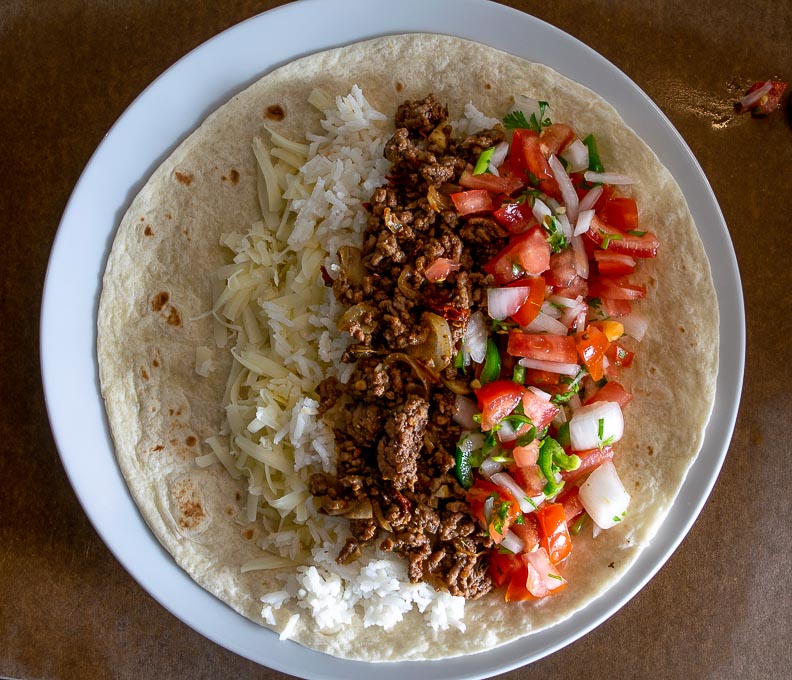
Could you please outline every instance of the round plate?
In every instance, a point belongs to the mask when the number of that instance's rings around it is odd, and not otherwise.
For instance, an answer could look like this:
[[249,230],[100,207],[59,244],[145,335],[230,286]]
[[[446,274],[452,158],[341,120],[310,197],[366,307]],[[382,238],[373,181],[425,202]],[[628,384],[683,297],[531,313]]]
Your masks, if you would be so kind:
[[369,0],[363,5],[355,0],[304,0],[258,15],[222,33],[188,54],[150,85],[118,120],[86,166],[65,210],[51,254],[43,298],[41,332],[42,373],[50,421],[64,467],[86,513],[106,544],[131,575],[158,601],[180,619],[215,642],[256,662],[302,677],[348,678],[368,670],[368,663],[339,660],[296,645],[243,618],[193,582],[151,534],[133,502],[116,463],[99,388],[95,338],[97,308],[103,271],[116,228],[130,201],[156,167],[215,108],[274,67],[309,53],[388,33],[439,32],[479,41],[534,61],[542,62],[603,95],[656,153],[680,183],[705,245],[719,297],[721,350],[716,403],[702,450],[658,535],[616,586],[565,622],[489,652],[434,662],[404,662],[377,666],[381,679],[486,677],[534,661],[574,641],[618,610],[656,573],[687,533],[709,494],[724,459],[735,422],[742,382],[745,337],[742,295],[736,260],[723,217],[701,168],[679,134],[652,101],[623,73],[588,47],[558,29],[521,12],[483,0]]

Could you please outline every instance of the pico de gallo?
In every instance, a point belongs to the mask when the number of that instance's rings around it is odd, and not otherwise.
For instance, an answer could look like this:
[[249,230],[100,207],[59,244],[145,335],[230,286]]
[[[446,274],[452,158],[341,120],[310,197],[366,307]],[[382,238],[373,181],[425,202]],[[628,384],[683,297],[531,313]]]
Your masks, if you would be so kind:
[[[507,245],[480,266],[490,279],[485,304],[471,315],[453,365],[471,379],[473,396],[457,395],[454,419],[466,429],[457,443],[455,472],[472,513],[496,544],[489,556],[489,572],[496,586],[504,587],[506,602],[551,596],[565,587],[564,564],[573,553],[575,536],[588,524],[596,534],[626,519],[630,499],[612,461],[624,430],[624,412],[633,396],[622,386],[622,375],[631,369],[637,346],[646,331],[647,319],[639,310],[648,290],[633,277],[642,260],[657,257],[660,241],[641,221],[638,203],[629,193],[633,178],[606,170],[594,136],[552,119],[548,103],[536,102],[532,110],[515,110],[502,121],[511,138],[481,153],[476,167],[461,174],[459,191],[449,196],[459,216],[489,215],[510,234]],[[455,263],[437,260],[427,267],[426,276],[446,276]]]

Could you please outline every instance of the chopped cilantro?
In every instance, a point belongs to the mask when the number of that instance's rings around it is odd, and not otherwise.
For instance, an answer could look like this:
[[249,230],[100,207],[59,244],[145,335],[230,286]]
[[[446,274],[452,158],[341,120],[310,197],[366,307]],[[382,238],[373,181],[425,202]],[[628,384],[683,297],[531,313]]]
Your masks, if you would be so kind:
[[515,524],[519,525],[523,525],[525,524],[525,520],[524,515],[520,514],[519,514],[515,520]]
[[611,241],[616,241],[623,240],[623,238],[620,234],[606,233],[601,230],[599,230],[603,237],[603,241],[601,247],[602,249],[607,250],[609,245]]
[[516,110],[506,115],[503,119],[503,124],[506,129],[530,129],[530,125],[523,112],[519,110]]
[[598,421],[598,433],[597,435],[600,442],[603,438],[604,430],[604,418],[599,418]]
[[519,384],[524,384],[526,377],[526,368],[518,364],[514,368],[513,373],[512,380]]
[[566,248],[569,244],[567,239],[562,230],[558,219],[554,216],[549,216],[549,218],[544,220],[543,225],[542,225],[549,235],[548,242],[550,245],[553,253],[557,253]]
[[640,237],[645,235],[647,233],[646,231],[632,230],[628,230],[627,233],[631,235]]
[[560,581],[564,579],[559,575],[551,573],[548,572],[547,576],[551,578],[552,578],[556,579]]

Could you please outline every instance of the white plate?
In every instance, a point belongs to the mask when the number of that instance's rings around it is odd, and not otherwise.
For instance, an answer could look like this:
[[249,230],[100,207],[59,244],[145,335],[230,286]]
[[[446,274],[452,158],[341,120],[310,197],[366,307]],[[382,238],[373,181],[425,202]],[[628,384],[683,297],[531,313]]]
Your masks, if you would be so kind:
[[703,449],[657,537],[616,586],[564,623],[486,653],[436,662],[408,662],[380,665],[376,671],[380,679],[481,677],[514,668],[542,657],[574,641],[617,611],[658,571],[689,530],[711,490],[725,456],[735,422],[742,381],[745,343],[743,303],[737,264],[722,214],[701,168],[676,130],[647,96],[619,70],[588,47],[554,27],[513,9],[481,0],[305,0],[256,16],[218,35],[180,60],[144,91],[115,124],[86,167],[65,210],[51,254],[42,305],[41,340],[42,373],[50,421],[65,469],[87,515],[118,560],[155,599],[188,625],[219,644],[256,662],[302,677],[347,678],[370,670],[368,664],[338,660],[278,639],[276,635],[244,619],[193,582],[172,560],[147,528],[129,494],[114,457],[99,390],[95,348],[96,315],[102,274],[116,227],[129,202],[160,162],[213,109],[275,66],[312,52],[383,34],[421,31],[447,33],[482,42],[531,60],[542,62],[603,95],[658,155],[683,188],[710,260],[719,297],[721,350],[716,402]]

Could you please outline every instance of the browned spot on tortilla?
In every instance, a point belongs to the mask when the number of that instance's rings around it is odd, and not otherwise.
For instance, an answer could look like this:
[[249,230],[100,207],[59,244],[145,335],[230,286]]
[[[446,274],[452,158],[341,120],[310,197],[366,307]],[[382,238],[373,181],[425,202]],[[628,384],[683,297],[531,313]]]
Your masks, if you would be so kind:
[[207,516],[199,497],[198,494],[191,493],[192,489],[189,486],[185,487],[180,487],[175,490],[175,499],[178,505],[179,510],[178,517],[178,524],[180,528],[187,530],[196,528]]
[[186,445],[190,447],[192,447],[196,445],[197,441],[196,437],[192,436],[188,436],[185,441]]
[[141,216],[140,218],[140,222],[144,222],[145,221],[145,217]]
[[153,236],[153,230],[151,229],[151,225],[146,225],[145,229],[144,230],[144,234],[147,236]]
[[175,445],[177,444],[177,440],[174,438],[173,438],[169,440],[169,442],[171,445]]
[[683,326],[679,326],[678,329],[680,333],[685,333],[686,331],[686,330]]
[[241,494],[238,492],[236,492],[235,497],[237,501],[240,501],[241,499]]
[[491,90],[492,86],[490,83],[485,83],[484,88],[487,90]]
[[182,416],[183,412],[183,409],[180,407],[175,413],[176,417],[178,417]]
[[279,104],[269,105],[265,110],[264,115],[265,118],[276,121],[280,121],[283,120],[286,114],[284,108]]
[[174,410],[171,408],[168,409],[168,414],[169,416],[173,416],[174,414]]
[[612,562],[608,565],[608,567],[613,569],[614,567],[615,569],[615,564],[616,563]]
[[232,169],[229,174],[231,183],[235,185],[239,182],[240,176],[239,172],[236,169]]
[[640,487],[640,481],[636,480],[635,483],[635,489],[641,488]]
[[143,380],[148,381],[149,379],[149,375],[145,368],[141,368],[140,372],[143,379]]
[[177,170],[174,174],[178,182],[179,182],[186,186],[190,186],[193,181],[193,175],[189,173],[184,173]]
[[178,312],[175,307],[171,307],[170,312],[166,320],[169,325],[176,326],[181,326],[181,321],[180,316]]
[[184,236],[190,239],[189,233],[189,229],[188,228],[184,228],[183,231]]
[[653,366],[648,369],[648,372],[653,375],[656,373],[657,369]]
[[168,302],[170,298],[170,294],[166,291],[162,291],[156,295],[152,298],[151,303],[152,310],[156,312],[160,312]]
[[651,445],[647,445],[647,452],[649,456],[652,456],[654,454],[654,450],[652,446]]
[[172,219],[172,214],[170,212],[166,212],[168,213],[165,213],[165,218],[169,220]]
[[163,450],[164,448],[165,447],[159,444],[152,447],[151,451],[153,452],[157,452]]
[[158,359],[156,358],[154,358],[152,362],[153,367],[158,368],[160,365],[160,363]]
[[233,508],[229,506],[228,505],[225,509],[225,512],[228,516],[233,517],[235,513]]
[[252,539],[254,535],[254,530],[252,527],[248,527],[241,531],[242,536],[247,540],[252,540]]
[[405,86],[404,85],[401,81],[396,81],[394,85],[396,92],[398,93],[402,92]]

